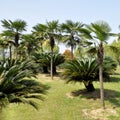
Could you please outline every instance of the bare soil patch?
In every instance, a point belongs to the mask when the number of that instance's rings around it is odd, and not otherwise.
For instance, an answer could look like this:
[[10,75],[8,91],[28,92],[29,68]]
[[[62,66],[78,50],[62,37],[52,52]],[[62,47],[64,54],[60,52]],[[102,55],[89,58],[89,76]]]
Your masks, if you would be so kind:
[[[89,119],[92,120],[109,120],[109,119],[108,117],[112,115],[113,116],[118,116],[116,109],[115,108],[117,107],[112,107],[114,108],[110,108],[102,109],[103,108],[95,109],[90,110],[92,109],[83,109],[82,111],[84,116],[89,120]],[[67,97],[72,99],[78,96],[82,97],[80,98],[84,100],[90,99],[92,100],[96,100],[100,99],[100,91],[101,90],[97,89],[93,92],[88,92],[85,90],[77,90],[70,93],[67,93],[66,95]],[[105,99],[114,98],[116,95],[115,96],[116,92],[117,91],[113,91],[111,90],[105,89],[104,93]]]
[[101,108],[92,110],[84,109],[82,111],[85,117],[89,119],[89,118],[93,120],[109,120],[109,118],[107,118],[111,115],[114,116],[118,116],[118,115],[115,109],[113,108],[106,108],[105,110]]

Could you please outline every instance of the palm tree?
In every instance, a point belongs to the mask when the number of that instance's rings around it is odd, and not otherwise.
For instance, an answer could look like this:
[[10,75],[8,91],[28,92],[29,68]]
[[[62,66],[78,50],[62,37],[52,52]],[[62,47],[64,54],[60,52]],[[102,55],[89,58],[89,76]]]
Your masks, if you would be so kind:
[[[45,25],[41,24],[38,24],[34,27],[33,28],[37,33],[37,34],[41,36],[43,40],[49,39],[49,41],[51,49],[51,54],[53,54],[53,52],[55,44],[55,40],[57,40],[60,36],[59,32],[59,28],[58,21],[56,20],[54,21],[48,22],[47,21]],[[53,55],[51,55],[51,78],[53,81],[53,71],[52,73],[53,69]]]
[[103,43],[106,43],[110,35],[111,28],[110,27],[105,21],[99,21],[94,23],[93,24],[92,22],[90,26],[87,26],[88,30],[92,31],[91,32],[92,37],[91,37],[95,42],[96,45],[97,43],[97,55],[99,68],[99,72],[100,88],[100,93],[102,104],[103,110],[105,107],[104,98],[104,94],[103,79],[103,64],[104,50]]
[[47,30],[47,26],[43,24],[37,24],[37,25],[33,27],[32,33],[35,39],[36,39],[40,42],[39,43],[41,50],[41,52],[44,52],[43,47],[44,40],[45,42],[47,38],[45,37],[47,36],[45,31]]
[[4,43],[5,41],[7,43],[7,47],[9,47],[9,52],[8,50],[9,53],[9,57],[11,61],[12,58],[12,53],[13,55],[12,50],[13,52],[12,47],[14,44],[12,40],[13,38],[13,34],[11,32],[7,31],[3,31],[1,34],[1,35],[4,39]]
[[27,26],[26,22],[22,20],[14,20],[16,21],[7,20],[3,19],[5,20],[1,20],[2,24],[2,25],[6,30],[2,32],[7,32],[11,34],[13,38],[14,39],[10,41],[14,44],[14,45],[16,48],[16,53],[15,51],[16,55],[16,59],[17,59],[18,49],[19,44],[20,36],[21,33],[26,30],[26,26]]
[[48,87],[35,80],[35,76],[32,71],[27,68],[31,67],[31,62],[27,61],[17,64],[15,63],[17,62],[13,62],[13,66],[12,63],[10,66],[5,63],[5,65],[0,65],[0,75],[1,79],[0,84],[0,103],[1,107],[5,106],[10,103],[25,103],[31,105],[35,108],[38,109],[37,103],[34,100],[34,99],[43,100],[42,94],[45,94]]
[[61,24],[61,28],[63,33],[63,41],[66,45],[67,46],[69,47],[70,45],[71,49],[71,59],[73,59],[73,51],[76,47],[78,44],[80,40],[79,34],[80,30],[83,26],[83,24],[79,22],[74,22],[70,20],[65,21],[67,22]]
[[21,48],[20,51],[22,52],[21,55],[23,53],[23,49],[24,50],[26,57],[29,58],[33,53],[39,49],[39,41],[36,39],[35,38],[32,34],[26,34],[21,36],[22,41],[20,47]]
[[2,58],[3,62],[5,62],[6,56],[6,50],[8,47],[8,43],[6,39],[1,35],[0,36],[0,45],[2,53]]

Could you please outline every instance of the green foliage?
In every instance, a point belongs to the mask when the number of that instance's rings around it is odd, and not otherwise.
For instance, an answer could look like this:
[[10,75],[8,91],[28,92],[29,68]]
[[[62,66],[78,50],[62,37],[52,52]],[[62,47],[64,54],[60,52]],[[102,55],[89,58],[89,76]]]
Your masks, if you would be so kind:
[[97,39],[103,42],[107,42],[105,41],[109,39],[107,38],[111,35],[108,33],[112,30],[111,29],[108,23],[104,21],[98,21],[94,23],[91,23],[90,27],[89,25],[88,28],[89,30],[95,34],[96,35],[92,37],[94,38],[98,38]]
[[67,80],[67,82],[78,82],[91,81],[96,80],[98,77],[98,65],[96,64],[96,60],[94,59],[84,59],[78,60],[74,59],[74,60],[69,61],[63,65],[64,70],[62,74],[65,78],[69,78]]
[[118,62],[119,66],[120,64],[120,42],[119,41],[115,41],[110,44],[105,46],[105,54],[111,56],[113,59],[114,57],[114,60]]
[[43,100],[42,95],[43,94],[45,94],[48,87],[44,85],[43,85],[35,80],[35,74],[29,69],[28,69],[31,65],[31,63],[27,61],[23,62],[19,63],[21,64],[16,64],[12,65],[8,68],[7,66],[1,65],[0,66],[0,70],[3,72],[0,72],[1,73],[0,90],[0,101],[1,107],[8,104],[9,103],[14,103],[12,102],[19,103],[26,103],[33,106],[34,108],[38,109],[37,107],[37,103],[33,101],[35,100],[33,99]]
[[[50,67],[51,57],[51,53],[35,53],[33,58],[36,62],[40,64],[40,66],[45,67],[47,67],[48,70]],[[53,68],[57,68],[55,67],[61,64],[64,63],[65,59],[64,56],[58,53],[59,54],[54,53],[53,56]],[[43,69],[44,69],[44,68],[43,67]],[[55,72],[56,72],[56,71],[55,70]]]
[[70,47],[71,51],[71,59],[73,59],[73,54],[74,50],[78,45],[78,44],[80,41],[81,40],[80,31],[84,25],[85,24],[83,24],[79,22],[74,22],[70,20],[65,21],[67,22],[61,24],[62,36],[63,36],[62,40],[65,45],[69,47]]
[[[62,74],[65,77],[63,78],[68,78],[66,79],[67,81],[68,82],[80,82],[91,81],[91,82],[99,79],[99,69],[97,61],[95,58],[87,58],[85,59],[77,59],[79,60],[75,59],[67,62],[63,65],[64,70]],[[104,80],[105,80],[109,79],[111,74],[113,74],[116,69],[117,65],[115,61],[111,58],[109,57],[105,57],[103,61],[103,74]]]

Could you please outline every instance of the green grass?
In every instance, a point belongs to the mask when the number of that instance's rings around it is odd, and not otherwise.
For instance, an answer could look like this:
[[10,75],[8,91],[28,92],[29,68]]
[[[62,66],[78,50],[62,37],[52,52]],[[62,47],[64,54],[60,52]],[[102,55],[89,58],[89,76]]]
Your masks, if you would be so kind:
[[[48,92],[46,96],[45,94],[45,100],[40,102],[39,103],[39,109],[38,111],[36,110],[32,107],[28,105],[20,104],[11,104],[6,108],[3,109],[0,115],[0,120],[95,120],[90,116],[88,116],[88,117],[83,114],[83,110],[86,110],[90,112],[92,110],[101,108],[101,102],[99,98],[93,99],[93,98],[92,94],[87,94],[79,95],[73,98],[70,98],[66,95],[69,93],[76,90],[82,90],[84,89],[84,85],[81,83],[80,85],[79,83],[75,84],[65,84],[63,80],[62,80],[58,77],[54,77],[54,79],[55,80],[51,81],[49,76],[41,75],[39,75],[39,79],[38,80],[45,84],[47,84],[51,87],[50,88]],[[120,116],[120,75],[118,74],[112,76],[114,80],[114,82],[105,82],[104,85],[105,91],[107,91],[106,95],[107,94],[109,93],[111,96],[106,96],[105,99],[106,108],[113,108],[117,111],[117,115],[111,114],[110,113],[107,117],[105,112],[102,117],[103,118],[99,118],[99,120],[103,120],[104,117],[108,119],[105,120],[119,120]],[[99,82],[94,82],[94,85],[98,92],[99,88]],[[120,73],[120,69],[119,70],[118,68],[117,73]]]

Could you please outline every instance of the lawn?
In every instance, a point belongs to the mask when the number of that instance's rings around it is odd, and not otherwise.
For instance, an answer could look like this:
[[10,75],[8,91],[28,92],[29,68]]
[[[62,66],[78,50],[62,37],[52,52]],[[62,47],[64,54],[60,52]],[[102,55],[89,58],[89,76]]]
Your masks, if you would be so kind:
[[[120,116],[120,73],[120,68],[118,68],[115,75],[112,76],[113,82],[106,82],[104,83],[105,93],[105,100],[106,108],[104,112],[101,108],[101,102],[99,98],[99,82],[94,82],[94,85],[96,89],[95,93],[91,93],[87,94],[84,90],[84,85],[79,83],[75,84],[65,84],[65,82],[58,77],[54,77],[54,78],[53,82],[50,78],[50,76],[46,75],[39,74],[38,79],[38,80],[44,84],[49,84],[50,88],[45,96],[44,95],[45,99],[46,100],[39,102],[39,109],[38,111],[36,110],[32,107],[28,105],[20,104],[12,104],[8,106],[9,107],[3,109],[0,115],[0,120],[119,120]],[[73,94],[70,93],[73,92]]]

